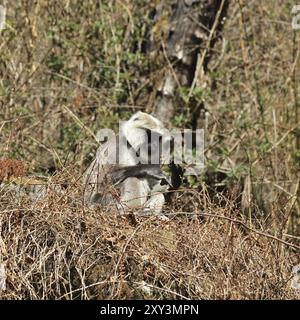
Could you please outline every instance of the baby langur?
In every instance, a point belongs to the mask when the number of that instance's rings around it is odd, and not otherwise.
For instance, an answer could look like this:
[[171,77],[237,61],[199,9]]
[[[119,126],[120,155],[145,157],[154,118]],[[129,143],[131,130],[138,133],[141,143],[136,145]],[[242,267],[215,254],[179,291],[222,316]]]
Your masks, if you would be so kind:
[[[120,133],[121,136],[119,144],[109,140],[100,146],[95,159],[87,170],[85,177],[85,199],[88,204],[99,205],[105,208],[116,208],[123,212],[130,212],[130,211],[147,213],[160,214],[163,208],[165,201],[164,192],[168,191],[172,186],[173,179],[169,179],[161,170],[161,160],[162,144],[166,142],[170,144],[171,137],[160,121],[147,113],[137,112],[127,121],[123,123]],[[110,160],[115,156],[113,152],[117,153],[118,163],[113,165]],[[155,164],[148,164],[149,160],[149,154],[151,154],[151,159],[159,159]],[[156,135],[164,136],[164,139],[148,139]]]

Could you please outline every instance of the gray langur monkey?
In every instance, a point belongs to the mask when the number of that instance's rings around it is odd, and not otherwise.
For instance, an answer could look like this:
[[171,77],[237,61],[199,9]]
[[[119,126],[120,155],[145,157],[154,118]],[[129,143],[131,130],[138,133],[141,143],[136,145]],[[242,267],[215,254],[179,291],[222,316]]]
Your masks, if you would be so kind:
[[[175,169],[171,174],[171,178],[167,177],[163,172],[161,168],[161,155],[164,141],[170,144],[171,137],[160,121],[154,117],[146,113],[138,111],[129,120],[123,123],[120,132],[121,137],[120,141],[120,145],[109,140],[100,145],[97,151],[96,157],[87,170],[85,176],[85,191],[84,196],[85,200],[88,205],[99,205],[107,209],[117,208],[122,213],[131,211],[147,213],[160,214],[165,203],[165,198],[164,193],[174,186],[174,176],[180,177]],[[154,139],[154,142],[149,140],[149,135],[156,135],[161,136],[165,135],[164,139]],[[149,164],[149,154],[160,161],[154,164]],[[117,155],[118,161],[115,165],[109,159],[115,158],[115,151]]]

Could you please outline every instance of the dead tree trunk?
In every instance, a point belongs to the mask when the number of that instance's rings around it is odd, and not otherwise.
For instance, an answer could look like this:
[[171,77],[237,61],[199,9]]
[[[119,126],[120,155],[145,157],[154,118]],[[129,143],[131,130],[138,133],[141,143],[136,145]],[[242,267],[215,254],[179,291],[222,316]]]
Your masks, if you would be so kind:
[[[162,55],[164,60],[166,67],[156,83],[153,84],[154,92],[152,107],[158,118],[169,124],[175,114],[180,113],[184,106],[180,101],[177,88],[182,87],[186,87],[190,91],[185,102],[183,103],[187,105],[194,89],[205,73],[207,69],[207,65],[210,58],[210,50],[221,31],[229,0],[178,0],[172,10],[172,14],[166,23],[165,15],[167,10],[165,6],[161,5],[156,8],[155,25],[152,31],[150,49],[152,57]],[[166,35],[158,39],[155,34],[159,28],[165,28]],[[194,118],[200,113],[195,110],[193,110]],[[189,119],[193,122],[196,119]]]

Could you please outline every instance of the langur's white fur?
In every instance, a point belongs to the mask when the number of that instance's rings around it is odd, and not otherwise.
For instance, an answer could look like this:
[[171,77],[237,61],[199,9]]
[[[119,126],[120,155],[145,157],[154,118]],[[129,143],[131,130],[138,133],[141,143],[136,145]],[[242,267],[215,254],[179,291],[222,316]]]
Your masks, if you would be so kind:
[[[144,166],[138,167],[140,159],[125,145],[128,141],[134,151],[148,145],[148,136],[146,130],[162,135],[166,134],[167,131],[159,120],[149,114],[142,112],[136,112],[128,121],[124,122],[121,128],[121,135],[125,137],[125,142],[119,147],[122,149],[119,153],[119,164],[108,164],[106,161],[110,154],[112,148],[112,142],[108,141],[99,147],[96,157],[88,169],[85,178],[86,189],[85,192],[85,200],[90,204],[98,204],[104,207],[113,206],[122,212],[135,211],[141,210],[144,212],[157,214],[161,213],[165,200],[163,193],[168,189],[169,185],[165,184],[159,185],[163,178],[162,174],[156,172],[158,169],[154,166],[145,168]],[[120,183],[116,183],[119,189],[119,195],[114,195],[113,186],[109,186],[113,189],[109,190],[108,184],[112,182],[118,171],[120,171],[122,177],[122,168],[127,168]],[[137,172],[140,168],[148,174],[140,176]],[[115,198],[119,196],[118,202]],[[132,170],[135,170],[133,175]]]

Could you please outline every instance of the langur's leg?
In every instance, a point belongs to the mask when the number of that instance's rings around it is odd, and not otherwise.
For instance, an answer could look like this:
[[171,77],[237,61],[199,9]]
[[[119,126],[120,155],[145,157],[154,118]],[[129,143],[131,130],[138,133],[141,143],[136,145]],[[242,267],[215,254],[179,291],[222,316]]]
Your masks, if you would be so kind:
[[129,177],[131,178],[128,178],[122,183],[120,191],[121,191],[120,204],[126,212],[126,209],[137,209],[142,208],[147,200],[148,190],[148,185],[144,181],[138,180],[140,179],[133,177]]
[[145,208],[144,212],[146,212],[149,214],[160,215],[162,211],[163,207],[165,203],[165,198],[163,194],[164,193],[157,193],[152,195],[151,195],[150,199],[145,203]]

